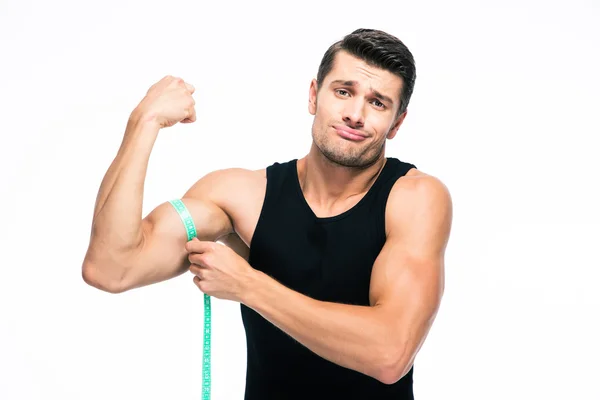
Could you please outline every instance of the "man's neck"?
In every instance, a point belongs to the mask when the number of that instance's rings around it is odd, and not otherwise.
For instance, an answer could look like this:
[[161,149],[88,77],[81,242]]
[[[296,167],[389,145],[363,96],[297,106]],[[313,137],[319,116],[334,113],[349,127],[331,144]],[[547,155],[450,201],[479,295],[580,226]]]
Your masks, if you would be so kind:
[[368,191],[379,175],[385,164],[386,159],[383,153],[372,165],[362,168],[345,167],[329,160],[313,145],[309,153],[304,157],[298,160],[298,176],[301,188],[306,199],[320,208],[331,209],[337,204],[344,203],[356,196],[362,197]]

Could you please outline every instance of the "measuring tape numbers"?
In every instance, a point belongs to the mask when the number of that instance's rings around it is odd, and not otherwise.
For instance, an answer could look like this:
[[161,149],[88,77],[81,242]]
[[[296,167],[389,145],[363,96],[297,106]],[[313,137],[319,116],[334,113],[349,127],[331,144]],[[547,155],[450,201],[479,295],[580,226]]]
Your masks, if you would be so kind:
[[[202,388],[202,400],[210,400],[211,392],[211,297],[204,292],[204,326],[203,341]],[[182,201],[178,199],[169,201],[178,213],[185,227],[187,234],[187,240],[189,241],[198,235],[191,215]]]

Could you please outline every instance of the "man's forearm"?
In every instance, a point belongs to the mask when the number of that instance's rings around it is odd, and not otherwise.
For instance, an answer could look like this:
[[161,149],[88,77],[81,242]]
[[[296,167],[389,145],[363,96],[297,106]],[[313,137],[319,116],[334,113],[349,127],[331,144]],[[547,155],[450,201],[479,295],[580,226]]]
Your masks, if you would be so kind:
[[396,362],[399,359],[397,341],[393,334],[393,327],[385,323],[380,307],[349,305],[319,301],[306,296],[287,288],[261,272],[257,272],[246,297],[242,302],[260,314],[280,329],[320,356],[344,367],[355,370],[380,380],[389,380],[388,378],[397,367]]
[[97,264],[104,263],[111,257],[121,251],[125,252],[134,247],[141,241],[141,229],[144,183],[149,159],[158,131],[157,127],[132,114],[128,122],[126,131],[118,153],[111,164],[102,181],[96,200],[92,224],[91,240],[86,257],[85,263]]

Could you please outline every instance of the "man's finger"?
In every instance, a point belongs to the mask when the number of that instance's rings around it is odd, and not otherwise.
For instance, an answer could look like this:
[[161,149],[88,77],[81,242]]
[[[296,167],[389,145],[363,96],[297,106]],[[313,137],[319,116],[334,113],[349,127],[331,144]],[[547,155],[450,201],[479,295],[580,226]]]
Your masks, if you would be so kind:
[[181,123],[192,123],[196,121],[196,113],[195,108],[192,107],[189,111],[189,116],[181,121]]
[[202,280],[196,276],[194,276],[193,281],[196,286],[203,292],[205,291],[206,282]]
[[195,91],[195,87],[192,85],[186,82],[185,85],[186,89],[191,93],[189,94],[193,94]]
[[195,264],[191,264],[189,269],[192,274],[196,276],[200,279],[203,279],[205,271],[202,267]]
[[194,265],[198,268],[207,268],[208,266],[207,261],[208,263],[207,256],[208,253],[192,252],[188,253],[188,259],[190,263]]
[[187,242],[185,246],[186,251],[190,253],[204,253],[209,251],[212,250],[213,246],[214,246],[214,242],[208,241],[201,241],[197,238],[193,238],[193,239]]

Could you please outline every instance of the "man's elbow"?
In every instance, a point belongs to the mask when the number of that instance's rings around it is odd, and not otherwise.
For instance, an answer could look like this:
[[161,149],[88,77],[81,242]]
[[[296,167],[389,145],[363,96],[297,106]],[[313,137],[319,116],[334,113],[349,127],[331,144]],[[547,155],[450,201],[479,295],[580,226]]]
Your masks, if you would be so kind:
[[104,279],[100,271],[95,265],[87,261],[83,263],[82,270],[82,278],[85,283],[95,288],[108,293],[116,294],[124,292],[122,285],[118,282],[114,280]]
[[388,385],[394,384],[403,378],[410,370],[412,366],[411,360],[406,355],[405,346],[400,349],[393,351],[386,351],[380,359],[375,378],[381,382]]
[[382,369],[377,379],[384,384],[391,385],[396,383],[404,377],[408,372],[411,368],[406,368],[390,368]]

